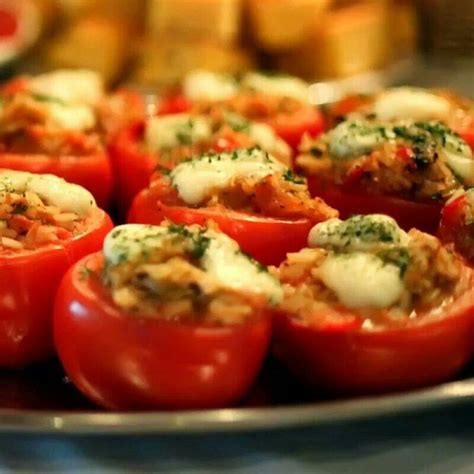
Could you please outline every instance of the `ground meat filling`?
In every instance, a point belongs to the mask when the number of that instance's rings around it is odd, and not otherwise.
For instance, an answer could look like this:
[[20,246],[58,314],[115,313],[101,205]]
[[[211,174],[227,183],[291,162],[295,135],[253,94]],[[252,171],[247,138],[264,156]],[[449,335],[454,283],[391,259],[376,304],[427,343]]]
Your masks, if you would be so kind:
[[100,135],[93,130],[89,130],[85,133],[77,130],[65,130],[50,123],[50,117],[47,104],[54,104],[60,107],[65,104],[58,99],[23,93],[19,93],[3,99],[3,104],[0,114],[0,152],[22,154],[45,154],[49,156],[86,156],[101,151],[101,142]]
[[[308,218],[313,221],[317,222],[338,216],[338,212],[329,206],[321,198],[311,198],[306,183],[305,179],[288,171],[284,173],[276,173],[260,179],[245,177],[235,178],[229,186],[223,189],[215,189],[198,207],[230,209],[239,212],[258,214],[267,217],[287,219]],[[166,205],[190,206],[180,199],[176,189],[170,186],[169,178],[157,175],[150,185],[150,193]]]
[[0,204],[0,249],[2,253],[24,249],[33,250],[46,245],[66,240],[83,232],[85,228],[85,220],[73,212],[63,212],[60,208],[50,205],[37,194],[29,190],[23,193],[11,192],[2,193]]
[[195,103],[193,109],[196,113],[205,114],[211,114],[222,113],[222,110],[230,111],[252,120],[258,121],[271,119],[281,115],[292,114],[307,106],[294,98],[274,96],[251,92],[243,92],[230,99],[216,102],[203,101]]
[[243,324],[255,314],[255,306],[261,303],[260,298],[250,294],[228,288],[203,269],[201,259],[209,243],[209,239],[200,227],[194,226],[189,227],[169,225],[167,235],[161,238],[160,243],[139,260],[130,261],[126,257],[114,264],[107,262],[103,270],[102,281],[110,289],[113,301],[123,310],[144,317],[173,321],[199,322],[214,325],[228,325]]
[[436,316],[439,307],[451,302],[468,288],[468,283],[462,279],[462,265],[458,257],[441,244],[436,238],[413,229],[408,234],[409,239],[406,246],[390,245],[374,246],[370,251],[385,263],[395,264],[399,269],[404,290],[396,304],[382,309],[366,308],[348,309],[342,305],[336,294],[324,284],[320,276],[319,269],[327,259],[339,252],[329,248],[307,248],[298,253],[290,254],[287,259],[276,272],[283,284],[285,295],[280,309],[309,324],[318,326],[341,320],[348,321],[352,319],[358,320],[364,328],[391,327],[405,326],[409,321]]
[[[348,188],[356,188],[371,194],[392,195],[406,199],[427,202],[434,200],[445,201],[457,191],[463,188],[462,178],[453,171],[440,153],[440,146],[444,144],[445,138],[448,134],[458,139],[456,134],[439,123],[402,123],[397,126],[380,126],[381,139],[374,149],[339,159],[335,158],[331,152],[329,135],[312,141],[308,136],[303,141],[300,149],[301,153],[296,162],[306,173]],[[354,122],[353,126],[364,126],[364,123]],[[384,136],[387,129],[389,134]]]

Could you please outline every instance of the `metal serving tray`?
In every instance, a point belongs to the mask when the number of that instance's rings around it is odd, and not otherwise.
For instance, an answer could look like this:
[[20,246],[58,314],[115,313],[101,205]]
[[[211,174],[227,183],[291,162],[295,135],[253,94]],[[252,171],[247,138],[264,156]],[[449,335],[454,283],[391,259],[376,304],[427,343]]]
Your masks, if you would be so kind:
[[474,372],[472,367],[458,380],[438,386],[410,392],[351,399],[328,399],[309,392],[298,383],[275,361],[269,360],[249,397],[238,407],[225,409],[190,411],[107,412],[91,405],[68,381],[57,362],[20,372],[4,372],[0,374],[0,432],[86,434],[162,434],[226,432],[284,428],[346,421],[392,414],[425,410],[474,400],[474,378],[469,378]]

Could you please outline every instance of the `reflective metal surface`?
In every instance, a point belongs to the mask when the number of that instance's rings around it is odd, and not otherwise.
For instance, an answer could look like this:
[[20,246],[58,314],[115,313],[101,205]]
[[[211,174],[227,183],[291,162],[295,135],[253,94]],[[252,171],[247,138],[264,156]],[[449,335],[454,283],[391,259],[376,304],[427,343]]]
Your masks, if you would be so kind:
[[255,389],[241,407],[213,410],[168,412],[145,412],[123,413],[102,411],[91,405],[66,381],[58,365],[53,364],[24,372],[0,374],[0,410],[0,432],[86,434],[165,434],[245,431],[250,430],[274,429],[339,422],[428,409],[474,400],[474,378],[468,378],[431,388],[405,393],[354,399],[314,401],[314,394],[310,394],[295,381],[275,362],[269,361]]

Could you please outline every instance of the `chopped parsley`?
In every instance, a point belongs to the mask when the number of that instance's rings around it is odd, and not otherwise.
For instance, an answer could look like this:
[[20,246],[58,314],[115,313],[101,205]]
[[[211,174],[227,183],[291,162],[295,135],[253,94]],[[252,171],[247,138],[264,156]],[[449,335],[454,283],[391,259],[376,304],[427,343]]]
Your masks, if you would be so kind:
[[290,169],[288,169],[283,175],[283,179],[286,181],[291,182],[295,184],[305,184],[305,178],[296,174]]
[[404,278],[403,277],[410,263],[410,255],[408,249],[400,247],[379,251],[376,255],[385,263],[388,264],[392,264],[398,267],[400,272],[400,278]]

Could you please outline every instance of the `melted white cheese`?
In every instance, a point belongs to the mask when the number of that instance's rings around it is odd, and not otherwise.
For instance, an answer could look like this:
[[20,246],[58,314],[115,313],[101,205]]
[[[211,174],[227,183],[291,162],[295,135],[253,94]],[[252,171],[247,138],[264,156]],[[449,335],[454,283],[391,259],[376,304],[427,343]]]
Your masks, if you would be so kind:
[[181,145],[189,145],[209,138],[212,134],[211,125],[209,119],[203,116],[191,116],[187,114],[175,114],[171,115],[157,116],[149,118],[146,124],[145,135],[145,140],[147,147],[150,152],[157,152],[175,147]]
[[226,188],[234,179],[244,177],[260,179],[277,172],[285,172],[287,168],[270,156],[264,150],[254,148],[249,150],[245,149],[238,150],[232,153],[226,153],[203,156],[194,160],[181,163],[170,173],[171,182],[176,188],[181,199],[190,205],[198,205],[208,197],[213,191]]
[[327,134],[327,138],[329,141],[329,152],[333,158],[349,158],[362,155],[371,152],[388,139],[395,138],[395,136],[389,128],[385,128],[382,134],[381,127],[368,122],[353,120],[349,120],[341,123]]
[[471,148],[461,139],[454,135],[446,134],[445,139],[446,142],[443,148],[443,152],[445,156],[447,164],[454,174],[459,177],[465,186],[474,186],[474,161]]
[[[278,303],[282,298],[282,288],[277,279],[267,272],[262,270],[256,263],[240,252],[238,244],[223,233],[208,229],[202,235],[210,239],[209,245],[206,249],[201,259],[201,266],[225,288],[265,295],[273,303]],[[125,261],[145,261],[148,253],[160,247],[164,239],[169,235],[169,231],[164,227],[136,224],[128,224],[117,227],[108,234],[104,242],[103,251],[108,263],[115,264]]]
[[280,97],[286,97],[295,99],[305,103],[309,102],[309,84],[302,80],[296,77],[286,76],[269,76],[255,72],[252,72],[245,75],[242,81],[242,86],[253,91],[269,95]]
[[401,87],[388,90],[380,94],[376,99],[373,106],[373,111],[377,117],[382,120],[407,119],[411,119],[419,121],[426,120],[447,120],[451,111],[451,103],[446,99],[437,95],[421,89],[405,87]]
[[384,244],[393,245],[407,245],[409,238],[408,234],[400,228],[394,219],[388,216],[379,214],[373,214],[364,216],[355,216],[344,221],[337,218],[330,219],[314,226],[311,230],[308,237],[308,245],[311,247],[319,247],[337,249],[348,251],[360,251],[369,250],[376,245]]
[[238,83],[231,76],[204,70],[195,70],[186,75],[183,82],[183,92],[188,98],[194,101],[218,101],[230,99],[238,93],[239,89]]
[[396,303],[400,300],[404,291],[404,286],[400,276],[400,270],[397,266],[385,263],[373,254],[358,252],[344,254],[329,255],[315,273],[327,287],[333,291],[344,306],[351,309],[364,308],[387,308]]
[[93,129],[96,125],[96,116],[92,108],[86,105],[80,104],[64,104],[50,102],[52,103],[44,103],[44,105],[47,109],[48,113],[48,121],[50,125],[65,130],[88,130]]
[[58,70],[48,73],[35,76],[29,80],[29,90],[37,94],[54,97],[68,103],[79,103],[93,105],[97,104],[104,94],[104,86],[103,81],[100,75],[94,71],[77,69],[79,70]]
[[70,183],[56,176],[47,174],[39,175],[26,172],[6,170],[0,170],[0,200],[3,200],[5,193],[1,191],[24,193],[24,192],[29,191],[36,193],[48,204],[59,208],[64,212],[74,212],[81,216],[87,216],[96,205],[94,198],[90,192],[78,185]]

